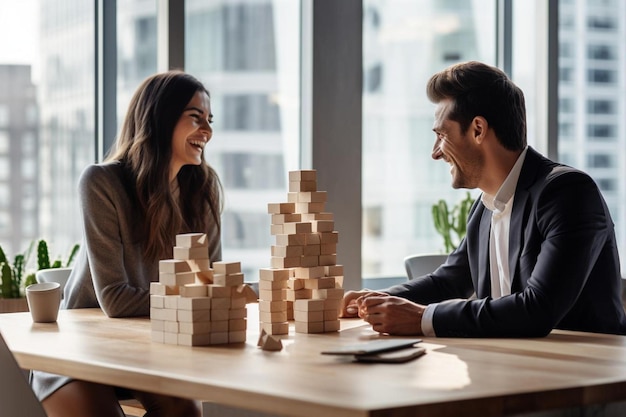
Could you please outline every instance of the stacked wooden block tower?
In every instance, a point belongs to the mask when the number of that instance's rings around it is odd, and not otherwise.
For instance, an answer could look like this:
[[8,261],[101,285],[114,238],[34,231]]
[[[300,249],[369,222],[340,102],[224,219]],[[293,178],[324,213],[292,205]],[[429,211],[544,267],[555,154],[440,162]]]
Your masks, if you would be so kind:
[[245,286],[240,262],[213,262],[210,266],[207,235],[200,233],[178,234],[173,252],[174,258],[159,261],[159,282],[152,282],[150,288],[150,313],[152,332],[152,340],[157,342],[193,346],[245,342],[247,325],[246,297],[243,290]]
[[295,323],[295,331],[301,333],[317,333],[339,331],[338,311],[343,294],[343,266],[337,264],[336,258],[338,238],[338,232],[334,230],[333,214],[325,211],[327,196],[326,191],[317,191],[317,179],[315,170],[289,171],[289,189],[287,202],[268,204],[268,211],[271,216],[271,234],[275,236],[275,244],[271,249],[271,268],[260,269],[259,290],[259,311],[261,328],[269,334],[285,334],[289,332],[288,320],[293,319]]

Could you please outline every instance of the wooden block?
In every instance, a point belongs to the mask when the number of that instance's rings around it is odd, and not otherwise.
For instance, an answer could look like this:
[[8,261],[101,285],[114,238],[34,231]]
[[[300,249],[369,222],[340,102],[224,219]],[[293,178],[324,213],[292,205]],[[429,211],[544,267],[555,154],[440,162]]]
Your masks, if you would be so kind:
[[196,310],[177,310],[177,320],[180,322],[211,321],[213,310],[209,309],[198,309]]
[[154,331],[158,331],[163,332],[165,327],[165,321],[163,320],[150,319],[151,330]]
[[211,320],[212,322],[219,321],[226,321],[230,319],[230,311],[227,307],[226,309],[212,309],[210,310],[211,314]]
[[211,333],[197,333],[195,334],[179,333],[177,343],[178,345],[191,346],[202,346],[211,344]]
[[270,233],[272,236],[277,235],[284,234],[283,225],[281,224],[275,225],[277,224],[271,224],[270,227]]
[[174,333],[178,333],[179,331],[179,322],[175,321],[164,321],[164,327],[163,331],[165,332]]
[[283,226],[284,233],[289,235],[303,233],[312,233],[312,224],[309,222],[297,222],[295,223],[285,223]]
[[305,256],[319,256],[321,253],[321,245],[317,244],[312,244],[301,247],[303,248],[302,255]]
[[263,350],[268,351],[278,351],[282,350],[282,343],[280,339],[275,337],[262,329],[257,345]]
[[317,278],[324,277],[325,271],[324,266],[315,266],[317,267],[303,268],[295,268],[293,272],[295,278]]
[[319,213],[324,212],[325,208],[325,203],[321,202],[316,202],[318,203],[295,203],[295,211],[298,213]]
[[215,298],[215,297],[211,299],[211,308],[212,310],[216,310],[229,309],[231,304],[231,298],[229,297],[219,298]]
[[212,332],[228,332],[229,322],[229,320],[220,320],[218,321],[212,321],[211,324]]
[[177,345],[178,343],[178,333],[164,332],[164,343],[166,344],[170,344]]
[[211,305],[212,299],[208,297],[179,297],[177,307],[180,310],[195,310],[210,309]]
[[213,332],[211,333],[210,334],[210,343],[211,345],[222,344],[227,344],[229,341],[229,336],[228,332]]
[[208,247],[188,247],[174,246],[173,251],[173,255],[175,259],[183,260],[198,259],[209,259]]
[[294,319],[297,323],[298,321],[305,322],[315,322],[324,321],[324,311],[302,311],[294,310]]
[[223,274],[228,275],[232,274],[241,273],[241,262],[231,262],[217,261],[213,262],[212,266],[215,274]]
[[207,286],[208,292],[208,296],[212,298],[226,298],[231,296],[232,294],[232,288],[223,286],[221,285],[211,284]]
[[332,232],[334,229],[334,221],[324,220],[315,220],[311,222],[313,232]]
[[195,273],[191,272],[169,273],[159,272],[159,282],[164,285],[169,286],[182,286],[182,285],[195,283]]
[[196,272],[203,272],[211,271],[210,265],[210,261],[207,257],[203,259],[189,259],[185,260],[191,271]]
[[337,310],[340,308],[342,299],[338,298],[339,299],[324,299],[324,310],[330,310],[334,309]]
[[288,213],[286,214],[272,214],[271,217],[271,223],[275,225],[282,225],[286,223],[300,222],[301,220],[301,214],[299,213]]
[[337,320],[332,320],[324,321],[324,332],[335,332],[340,330],[340,321],[336,319]]
[[242,319],[247,317],[247,310],[244,306],[244,308],[232,308],[229,310],[229,314],[228,316],[229,320],[234,319]]
[[273,312],[286,311],[287,307],[287,302],[282,300],[280,301],[275,301],[259,300],[259,304],[258,308],[259,312]]
[[320,235],[319,233],[307,233],[309,234],[305,234],[305,243],[306,245],[310,245],[321,244],[321,240]]
[[214,274],[213,270],[210,269],[208,270],[194,272],[195,274],[195,281],[196,283],[205,284],[209,284],[213,283],[213,278]]
[[285,298],[285,290],[281,289],[282,290],[259,290],[259,300],[274,301],[284,300]]
[[317,181],[290,181],[288,189],[289,192],[310,192],[317,191]]
[[163,296],[166,295],[175,295],[179,294],[179,286],[175,285],[176,286],[170,286],[157,282],[150,282],[150,294],[159,295]]
[[344,270],[343,265],[329,265],[331,266],[326,266],[324,267],[325,271],[325,276],[343,276],[344,274]]
[[320,238],[320,242],[321,244],[332,243],[338,243],[339,239],[339,235],[337,231],[333,231],[331,232],[324,232],[319,234]]
[[[304,246],[291,245],[289,246],[279,246],[271,245],[271,256],[280,257],[298,257],[303,255],[304,250]],[[319,253],[316,254],[319,255]]]
[[244,318],[240,319],[230,319],[228,322],[228,330],[229,332],[236,331],[245,331],[247,328],[247,320]]
[[325,300],[317,299],[300,299],[293,302],[293,306],[294,314],[296,310],[297,311],[309,312],[310,311],[324,311],[325,307]]
[[159,272],[171,273],[190,272],[191,270],[190,266],[185,260],[173,259],[168,259],[164,260],[159,260]]
[[265,280],[270,281],[276,281],[280,280],[281,281],[287,280],[291,277],[291,272],[289,269],[279,268],[279,269],[261,268],[259,278],[261,282]]
[[280,257],[272,256],[270,259],[270,263],[272,268],[281,268],[279,269],[298,267],[300,266],[300,261],[301,257]]
[[343,284],[344,276],[335,276],[335,284],[336,282],[335,288],[343,288]]
[[295,321],[295,333],[324,333],[324,321],[314,322],[307,322]]
[[295,211],[295,203],[269,203],[268,206],[268,213],[271,214],[283,214],[294,213]]
[[293,320],[294,318],[294,308],[293,310],[294,301],[287,301],[287,316],[288,320]]
[[179,333],[188,334],[194,334],[207,333],[211,332],[211,321],[196,321],[192,322],[179,322]]
[[177,321],[177,311],[174,309],[166,309],[150,308],[150,318],[152,319],[166,321]]
[[260,325],[261,329],[268,334],[273,335],[289,334],[289,322],[277,323],[262,323],[261,321]]
[[214,284],[223,286],[228,287],[233,287],[238,286],[244,284],[244,273],[233,273],[228,275],[218,274],[214,274]]
[[337,254],[337,244],[335,243],[326,243],[320,245],[320,251],[319,255]]
[[293,245],[297,245],[301,246],[306,244],[306,238],[307,234],[301,233],[296,234],[280,234],[276,235],[276,244],[283,246]]
[[304,288],[304,280],[301,278],[290,278],[287,282],[287,286],[286,288],[293,290],[299,290]]
[[228,343],[245,343],[246,341],[246,331],[229,331],[228,334]]
[[274,323],[279,322],[283,322],[287,321],[287,312],[285,311],[281,311],[279,312],[259,312],[259,320],[262,322],[269,322]]
[[186,284],[180,287],[180,297],[207,297],[208,294],[207,289],[208,288],[206,284],[200,284],[195,283],[191,284]]
[[328,289],[316,289],[312,290],[312,298],[321,299],[337,299],[341,300],[344,294],[344,290],[341,288],[332,288]]
[[318,261],[319,265],[326,266],[331,265],[335,265],[337,262],[337,258],[336,254],[330,254],[326,255],[320,255]]
[[258,301],[258,297],[257,293],[249,284],[243,284],[236,287],[231,287],[232,289],[231,296],[234,298],[238,296],[244,297],[246,303],[253,303]]
[[335,288],[335,279],[332,277],[323,277],[321,278],[317,278],[303,279],[304,288],[311,289],[311,290],[316,289],[322,289]]
[[178,303],[179,295],[172,295],[168,296],[164,296],[164,308],[167,309],[172,309],[174,310],[178,308]]
[[258,286],[259,290],[271,290],[282,289],[287,288],[288,284],[289,281],[268,281],[262,280],[258,282]]
[[288,201],[296,203],[310,203],[312,202],[316,203],[320,202],[322,203],[327,202],[327,191],[303,191],[301,192],[288,192]]
[[245,308],[247,303],[246,297],[244,296],[237,296],[235,297],[231,297],[230,300],[230,309],[236,309]]
[[164,302],[165,296],[161,295],[151,294],[150,297],[150,307],[155,308],[164,308]]
[[338,309],[332,309],[330,310],[324,310],[324,321],[338,320],[338,316],[339,312]]
[[317,179],[316,170],[297,170],[295,171],[289,171],[288,176],[289,181],[316,181]]
[[318,256],[302,256],[300,259],[300,267],[304,268],[308,268],[315,267],[319,266],[319,261],[320,257]]
[[203,233],[188,233],[184,234],[178,234],[176,237],[176,246],[189,248],[196,247],[208,247],[208,243],[209,244],[207,235]]
[[322,291],[320,290],[311,290],[307,289],[293,290],[289,289],[285,290],[285,299],[288,301],[294,301],[300,299],[307,299],[312,298],[312,291]]
[[327,212],[320,212],[316,213],[301,213],[301,221],[308,221],[323,220],[327,220],[334,221],[334,217],[333,213]]

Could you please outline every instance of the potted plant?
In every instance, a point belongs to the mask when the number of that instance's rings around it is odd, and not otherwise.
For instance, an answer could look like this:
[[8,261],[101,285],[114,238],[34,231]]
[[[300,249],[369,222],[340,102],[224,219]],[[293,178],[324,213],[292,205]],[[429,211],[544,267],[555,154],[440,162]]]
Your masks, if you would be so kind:
[[432,215],[434,224],[436,231],[444,238],[444,248],[446,255],[454,250],[465,236],[469,211],[475,201],[468,191],[466,197],[450,210],[446,201],[442,199],[432,206]]
[[[36,282],[36,272],[32,272],[26,275],[25,271],[35,242],[32,242],[24,253],[17,254],[14,259],[13,263],[10,263],[2,247],[0,247],[0,313],[23,311],[28,311],[28,307],[24,294],[24,288],[31,284]],[[70,266],[79,248],[78,243],[73,246],[65,264],[60,258],[51,263],[49,255],[47,242],[41,238],[37,244],[37,270],[53,268],[60,268]]]

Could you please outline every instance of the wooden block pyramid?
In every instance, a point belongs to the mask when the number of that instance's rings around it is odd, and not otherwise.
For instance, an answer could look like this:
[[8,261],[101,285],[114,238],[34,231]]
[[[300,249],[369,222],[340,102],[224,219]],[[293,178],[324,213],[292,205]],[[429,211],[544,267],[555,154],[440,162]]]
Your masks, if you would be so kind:
[[343,284],[343,266],[336,264],[338,232],[334,230],[333,214],[325,211],[327,196],[326,191],[317,191],[317,179],[315,170],[289,171],[289,189],[287,202],[268,204],[268,212],[271,216],[271,233],[275,238],[275,244],[271,248],[271,268],[260,269],[259,290],[259,316],[262,330],[271,335],[287,334],[289,330],[288,320],[294,320],[296,333],[318,333],[339,331],[338,310],[344,293]]
[[192,346],[246,342],[247,316],[244,276],[241,270],[240,262],[214,262],[210,265],[207,235],[200,233],[189,233],[176,235],[176,245],[173,249],[174,258],[159,261],[159,282],[152,282],[150,288],[150,312],[152,340],[156,342]]

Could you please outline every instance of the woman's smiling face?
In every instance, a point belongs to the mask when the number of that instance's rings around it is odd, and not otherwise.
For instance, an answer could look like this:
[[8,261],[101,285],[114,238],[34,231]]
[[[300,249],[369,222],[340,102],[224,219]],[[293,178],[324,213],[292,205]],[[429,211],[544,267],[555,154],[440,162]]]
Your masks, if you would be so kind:
[[209,95],[203,91],[197,91],[185,108],[174,129],[172,140],[172,157],[170,163],[170,180],[176,177],[183,165],[200,165],[203,161],[203,151],[205,146],[212,137],[212,129],[210,125],[212,118]]

